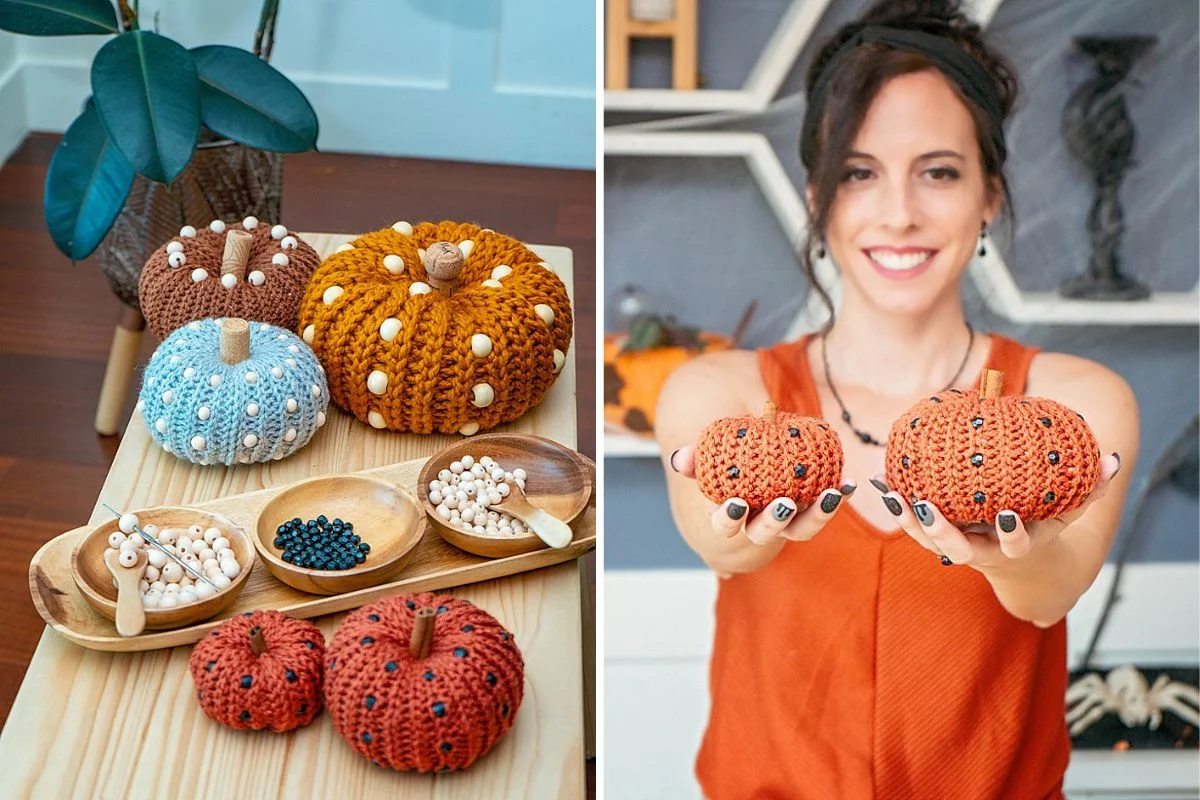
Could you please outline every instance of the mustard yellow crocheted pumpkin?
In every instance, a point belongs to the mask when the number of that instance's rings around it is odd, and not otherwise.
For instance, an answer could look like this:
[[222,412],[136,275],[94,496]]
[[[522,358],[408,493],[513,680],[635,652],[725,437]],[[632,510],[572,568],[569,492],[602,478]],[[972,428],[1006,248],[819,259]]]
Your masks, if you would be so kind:
[[300,333],[324,365],[333,403],[376,428],[402,432],[471,434],[516,419],[542,400],[564,365],[573,329],[570,302],[563,282],[538,256],[516,239],[475,225],[452,222],[411,224],[401,221],[389,228],[366,234],[339,248],[316,268],[300,308]]

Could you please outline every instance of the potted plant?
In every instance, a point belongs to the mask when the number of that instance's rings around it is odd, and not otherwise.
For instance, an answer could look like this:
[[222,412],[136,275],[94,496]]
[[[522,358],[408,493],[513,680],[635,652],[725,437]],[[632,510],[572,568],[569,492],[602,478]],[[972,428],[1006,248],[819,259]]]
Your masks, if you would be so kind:
[[0,29],[33,36],[112,35],[96,54],[90,72],[92,94],[55,149],[46,178],[44,203],[47,226],[57,248],[74,261],[95,253],[119,298],[136,310],[137,277],[148,254],[185,224],[205,224],[215,218],[238,220],[251,213],[265,220],[278,220],[282,162],[280,153],[314,150],[318,131],[316,114],[300,89],[269,64],[279,0],[264,0],[252,51],[224,45],[208,45],[187,49],[168,37],[143,27],[138,0],[87,0],[0,0]]

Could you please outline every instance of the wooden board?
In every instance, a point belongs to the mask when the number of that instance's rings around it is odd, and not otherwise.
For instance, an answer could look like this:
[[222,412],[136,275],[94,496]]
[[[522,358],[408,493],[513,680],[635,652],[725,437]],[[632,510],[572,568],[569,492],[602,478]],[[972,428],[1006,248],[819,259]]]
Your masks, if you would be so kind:
[[[420,523],[423,533],[412,557],[398,578],[389,582],[343,594],[326,596],[304,593],[277,580],[259,560],[236,601],[216,617],[194,625],[166,631],[147,631],[131,638],[118,635],[114,623],[96,612],[85,600],[73,580],[70,565],[71,551],[91,527],[79,527],[54,538],[39,550],[30,564],[29,585],[35,607],[51,628],[74,643],[94,649],[122,652],[164,648],[194,643],[227,618],[248,610],[275,609],[303,619],[351,609],[392,593],[443,589],[502,577],[578,558],[596,545],[594,492],[587,508],[571,525],[574,537],[570,545],[562,549],[547,548],[504,558],[494,559],[473,555],[446,543],[424,517]],[[244,531],[252,531],[260,507],[286,487],[277,487],[197,504],[193,507],[223,515]],[[415,492],[418,476],[427,459],[415,460],[356,473],[382,478]]]

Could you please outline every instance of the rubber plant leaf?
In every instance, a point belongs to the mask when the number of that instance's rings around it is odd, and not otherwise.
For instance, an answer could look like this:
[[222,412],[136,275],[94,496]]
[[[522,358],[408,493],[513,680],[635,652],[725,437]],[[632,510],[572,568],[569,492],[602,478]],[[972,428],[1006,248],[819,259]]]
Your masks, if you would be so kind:
[[110,138],[136,171],[154,182],[169,183],[187,166],[194,152],[200,130],[200,94],[197,70],[191,53],[172,40],[149,31],[128,31],[105,44],[96,55],[92,66],[91,79],[96,108]]
[[24,35],[46,36],[119,33],[120,29],[113,5],[109,0],[0,0],[0,29]]
[[57,248],[74,261],[88,257],[105,237],[126,201],[136,172],[109,139],[94,107],[90,103],[81,115],[74,121],[58,144],[48,168],[44,196],[44,208],[48,229]]
[[206,127],[225,137],[254,148],[279,152],[304,152],[315,148],[318,131],[318,121],[314,110],[301,90],[278,70],[246,50],[224,45],[211,45],[192,49],[191,53],[199,73],[202,122]]

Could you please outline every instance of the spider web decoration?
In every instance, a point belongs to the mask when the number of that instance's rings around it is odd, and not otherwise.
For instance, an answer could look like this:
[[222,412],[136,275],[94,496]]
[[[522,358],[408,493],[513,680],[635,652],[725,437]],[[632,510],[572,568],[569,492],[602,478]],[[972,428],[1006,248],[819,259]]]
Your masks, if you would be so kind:
[[[1183,667],[1147,667],[1142,670],[1126,666],[1107,671],[1077,670],[1070,673],[1067,710],[1068,728],[1079,731],[1071,736],[1073,748],[1122,750],[1141,749],[1200,749],[1200,726],[1181,717],[1171,710],[1170,706],[1195,707],[1197,701],[1180,695],[1196,696],[1200,669]],[[1140,676],[1142,682],[1125,680],[1129,673],[1121,674],[1119,670],[1132,670]],[[1113,688],[1138,686],[1132,694],[1116,693]],[[1153,730],[1151,714],[1156,710],[1161,714],[1161,721]],[[1118,711],[1123,706],[1131,724],[1127,725]],[[1088,711],[1098,715],[1092,722],[1086,723]]]

